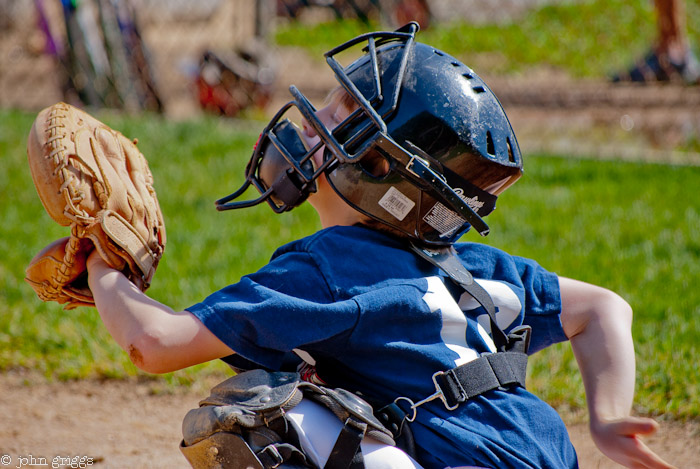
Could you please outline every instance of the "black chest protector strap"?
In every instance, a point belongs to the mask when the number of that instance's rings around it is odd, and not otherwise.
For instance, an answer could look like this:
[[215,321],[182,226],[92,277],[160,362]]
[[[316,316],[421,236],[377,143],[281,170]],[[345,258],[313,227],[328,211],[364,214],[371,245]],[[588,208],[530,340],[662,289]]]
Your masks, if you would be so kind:
[[444,401],[447,408],[453,408],[469,399],[494,389],[516,385],[525,387],[525,382],[527,362],[527,355],[519,352],[502,352],[484,355],[477,359],[438,375],[434,378],[436,385],[444,396]]
[[[414,421],[418,406],[435,399],[440,399],[448,410],[455,409],[460,403],[494,389],[516,386],[525,387],[527,360],[527,351],[529,346],[530,326],[523,326],[516,328],[507,336],[498,326],[496,320],[496,308],[488,292],[476,282],[457,256],[452,246],[435,250],[411,245],[414,251],[447,274],[454,282],[470,294],[487,312],[490,320],[491,334],[498,353],[487,353],[474,360],[446,371],[435,373],[432,378],[436,389],[435,393],[416,403],[405,397],[399,397],[393,403],[378,411],[380,419],[391,420],[386,414],[399,415],[403,414],[408,421]],[[397,412],[392,406],[398,407],[398,402],[409,402],[410,411]]]
[[421,257],[442,270],[449,278],[473,297],[487,312],[489,317],[491,329],[491,335],[498,351],[505,351],[508,345],[508,339],[504,332],[498,327],[496,320],[496,309],[492,299],[486,290],[476,282],[470,272],[466,269],[457,256],[456,252],[452,246],[436,249],[423,248],[411,243],[412,249]]

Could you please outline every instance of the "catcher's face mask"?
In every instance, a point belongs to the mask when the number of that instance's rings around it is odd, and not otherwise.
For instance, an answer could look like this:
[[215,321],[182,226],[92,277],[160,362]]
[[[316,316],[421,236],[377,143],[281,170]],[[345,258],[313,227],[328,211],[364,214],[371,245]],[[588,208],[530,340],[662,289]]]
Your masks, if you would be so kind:
[[[501,105],[487,86],[472,70],[441,51],[414,41],[419,25],[411,23],[396,31],[370,33],[358,37],[326,53],[325,58],[343,89],[355,103],[354,110],[334,129],[327,128],[316,114],[316,109],[294,85],[289,88],[294,99],[281,108],[262,132],[246,171],[246,180],[239,190],[215,202],[219,210],[247,207],[266,202],[279,214],[301,204],[316,188],[316,179],[324,172],[329,183],[344,201],[360,212],[429,245],[447,245],[453,243],[472,226],[482,235],[488,234],[488,227],[482,218],[494,209],[497,196],[521,176],[522,162],[516,138]],[[299,113],[321,140],[310,149],[287,113]],[[253,200],[236,201],[252,184],[261,195]],[[362,46],[360,57],[343,68],[338,59],[338,55],[357,57],[357,45]],[[323,147],[324,158],[319,164],[314,164],[313,155]],[[387,171],[372,171],[378,160]]]

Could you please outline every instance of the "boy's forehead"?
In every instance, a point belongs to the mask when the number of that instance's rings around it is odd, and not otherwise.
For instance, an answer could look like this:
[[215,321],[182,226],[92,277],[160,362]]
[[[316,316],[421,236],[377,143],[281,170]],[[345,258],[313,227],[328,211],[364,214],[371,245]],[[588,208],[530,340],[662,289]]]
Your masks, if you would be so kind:
[[324,104],[329,104],[333,102],[337,102],[340,98],[341,99],[343,94],[347,94],[347,93],[341,86],[337,86],[330,91],[329,91],[324,100]]
[[341,105],[348,110],[353,110],[358,107],[358,106],[355,100],[345,89],[340,86],[338,86],[330,91],[326,97],[325,102],[326,105],[337,104]]

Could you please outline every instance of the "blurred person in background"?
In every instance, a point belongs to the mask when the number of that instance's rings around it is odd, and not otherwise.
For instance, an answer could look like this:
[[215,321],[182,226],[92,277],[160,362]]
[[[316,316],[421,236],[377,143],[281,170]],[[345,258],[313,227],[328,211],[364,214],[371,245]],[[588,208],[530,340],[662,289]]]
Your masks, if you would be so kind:
[[686,33],[686,18],[684,0],[654,0],[654,5],[656,17],[657,35],[651,49],[644,58],[636,63],[627,71],[611,77],[614,82],[681,82],[691,85],[700,84],[700,64],[694,54]]

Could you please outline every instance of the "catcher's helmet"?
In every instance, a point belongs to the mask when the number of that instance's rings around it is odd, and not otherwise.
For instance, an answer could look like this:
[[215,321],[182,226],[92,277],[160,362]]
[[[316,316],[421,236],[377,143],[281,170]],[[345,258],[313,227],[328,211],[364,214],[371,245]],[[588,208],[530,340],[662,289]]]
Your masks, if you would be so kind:
[[[358,107],[335,129],[327,129],[315,115],[315,109],[295,86],[289,87],[294,99],[281,108],[262,133],[247,169],[246,181],[238,191],[217,201],[218,210],[251,206],[266,201],[278,213],[297,207],[316,189],[316,180],[324,171],[331,186],[353,208],[427,245],[450,245],[472,226],[484,236],[489,228],[482,219],[494,209],[497,195],[519,178],[522,172],[522,160],[517,141],[504,110],[493,93],[471,69],[446,53],[414,40],[419,25],[410,23],[394,32],[375,32],[360,36],[326,53],[326,59],[341,85]],[[315,148],[307,148],[295,125],[282,116],[295,106],[321,138]],[[345,68],[335,57],[356,45],[365,45],[362,56]],[[364,163],[383,157],[388,162],[389,172],[376,175]],[[252,183],[261,194],[257,199],[234,202]],[[325,146],[324,161],[320,167],[314,167],[312,156],[321,146]]]

